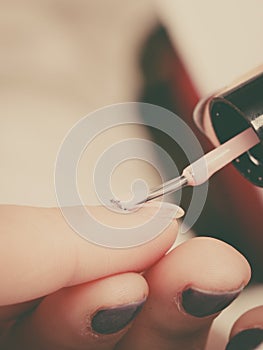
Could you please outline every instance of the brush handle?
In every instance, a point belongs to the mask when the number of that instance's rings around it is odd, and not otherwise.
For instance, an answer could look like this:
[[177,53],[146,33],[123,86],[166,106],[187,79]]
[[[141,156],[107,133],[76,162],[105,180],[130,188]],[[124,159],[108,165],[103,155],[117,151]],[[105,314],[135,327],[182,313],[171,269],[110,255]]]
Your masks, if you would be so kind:
[[199,159],[188,166],[184,169],[183,174],[188,180],[188,185],[194,186],[203,184],[205,182],[216,172],[221,169],[236,158],[260,142],[259,138],[252,128],[249,128],[244,131],[218,147],[209,152]]

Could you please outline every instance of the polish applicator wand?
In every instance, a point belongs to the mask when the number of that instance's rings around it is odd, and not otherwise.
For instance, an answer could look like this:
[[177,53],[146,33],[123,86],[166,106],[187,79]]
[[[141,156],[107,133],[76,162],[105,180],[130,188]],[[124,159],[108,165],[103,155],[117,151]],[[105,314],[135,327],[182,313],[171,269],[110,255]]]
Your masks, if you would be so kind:
[[160,186],[151,190],[145,198],[132,204],[133,207],[159,197],[179,190],[186,186],[195,186],[200,185],[206,181],[216,172],[231,162],[246,179],[256,186],[263,188],[263,65],[232,84],[215,94],[200,101],[194,111],[194,120],[199,128],[212,142],[216,146],[220,145],[184,169],[181,176],[164,183]]
[[252,128],[249,128],[218,147],[214,149],[188,166],[184,169],[181,176],[166,182],[150,191],[147,197],[132,205],[136,206],[157,198],[161,196],[175,192],[186,186],[195,186],[203,184],[205,182],[215,173],[242,154],[246,152],[260,142],[258,136]]
[[146,197],[138,198],[128,203],[112,200],[112,203],[121,210],[130,210],[141,204],[170,193],[176,192],[186,186],[195,186],[203,184],[215,173],[231,162],[242,175],[255,186],[263,188],[263,65],[254,71],[238,81],[215,94],[200,101],[197,105],[194,111],[194,120],[199,128],[210,140],[217,147],[184,169],[181,176],[166,182],[159,186],[150,190]]

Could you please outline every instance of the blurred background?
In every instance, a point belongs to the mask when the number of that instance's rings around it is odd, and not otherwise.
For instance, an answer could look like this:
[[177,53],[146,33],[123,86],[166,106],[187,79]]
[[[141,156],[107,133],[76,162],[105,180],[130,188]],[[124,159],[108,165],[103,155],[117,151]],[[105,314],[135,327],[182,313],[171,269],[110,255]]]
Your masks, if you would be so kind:
[[[157,104],[177,113],[191,127],[206,151],[213,147],[208,140],[197,128],[192,119],[192,112],[199,99],[212,93],[263,62],[262,30],[263,26],[261,17],[263,4],[255,0],[248,2],[222,0],[217,4],[208,0],[138,0],[130,1],[112,0],[108,1],[98,0],[1,0],[0,23],[0,152],[1,161],[0,182],[0,203],[52,206],[56,205],[53,177],[56,155],[65,135],[80,118],[97,109],[117,102],[139,101]],[[253,267],[253,280],[263,281],[262,190],[256,188],[249,183],[230,165],[211,179],[206,205],[194,228],[195,234],[218,237],[237,247],[248,259]],[[128,137],[138,137],[153,140],[169,153],[180,170],[186,165],[187,160],[174,141],[160,132],[134,125],[116,128],[96,138],[80,161],[78,172],[79,187],[86,203],[97,204],[98,200],[92,186],[92,173],[98,156],[113,143]],[[113,178],[113,186],[118,194],[126,191],[135,177],[144,177],[150,186],[158,184],[160,177],[147,163],[134,160],[131,164],[124,164]],[[182,205],[186,210],[191,196],[191,190],[185,189]],[[167,168],[166,178],[174,177]]]
[[[56,155],[65,135],[78,120],[97,109],[113,103],[137,100],[142,79],[138,67],[138,56],[142,46],[155,22],[153,7],[149,1],[129,3],[125,4],[119,0],[110,2],[100,1],[84,1],[58,0],[42,1],[1,1],[0,22],[0,66],[1,82],[0,87],[1,129],[1,173],[0,190],[2,202],[35,205],[56,205],[53,177]],[[92,187],[92,170],[98,154],[110,144],[119,140],[122,136],[145,135],[145,131],[132,127],[125,131],[119,130],[96,140],[94,146],[85,154],[80,166],[80,187],[82,181],[90,203],[97,203],[97,199]]]

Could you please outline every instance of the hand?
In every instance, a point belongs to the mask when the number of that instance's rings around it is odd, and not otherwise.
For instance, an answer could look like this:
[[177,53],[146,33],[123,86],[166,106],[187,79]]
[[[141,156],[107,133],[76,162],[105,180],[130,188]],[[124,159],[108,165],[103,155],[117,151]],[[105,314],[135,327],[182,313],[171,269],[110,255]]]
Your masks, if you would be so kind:
[[[166,255],[164,255],[174,242],[178,224],[174,219],[163,233],[153,240],[144,245],[128,249],[110,249],[94,245],[82,239],[69,228],[58,209],[51,209],[5,206],[0,208],[1,236],[0,254],[1,270],[0,311],[1,332],[0,348],[6,350],[26,349],[43,350],[80,350],[84,349],[109,350],[135,350],[204,349],[208,333],[213,320],[223,308],[230,304],[248,282],[250,275],[250,269],[248,263],[235,249],[220,241],[208,238],[195,238],[182,244]],[[100,206],[92,209],[94,216],[119,225],[137,224],[155,214],[154,207],[147,207],[129,215],[113,214]],[[243,329],[263,325],[260,316],[261,309],[255,309],[239,320],[233,330],[233,335]],[[262,331],[257,331],[262,340]],[[240,346],[228,349],[242,349]]]

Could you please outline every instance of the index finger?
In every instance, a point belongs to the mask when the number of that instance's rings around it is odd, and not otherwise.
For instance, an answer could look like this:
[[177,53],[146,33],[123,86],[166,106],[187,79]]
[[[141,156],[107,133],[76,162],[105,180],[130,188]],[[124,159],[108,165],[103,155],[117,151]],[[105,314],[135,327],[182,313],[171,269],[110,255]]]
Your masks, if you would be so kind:
[[[39,208],[3,205],[0,209],[0,254],[1,274],[0,305],[7,305],[37,298],[46,295],[66,286],[70,286],[90,281],[109,275],[130,271],[142,271],[161,258],[174,242],[177,230],[177,220],[170,220],[170,223],[158,237],[147,243],[137,247],[122,249],[111,249],[93,244],[83,239],[70,228],[58,208]],[[111,213],[104,208],[104,207],[92,207],[92,213],[99,218],[104,218],[109,223],[124,225],[139,224],[148,217],[149,218],[156,213],[156,206],[148,206],[134,213],[127,215]],[[162,212],[168,216],[174,213],[169,205]]]

